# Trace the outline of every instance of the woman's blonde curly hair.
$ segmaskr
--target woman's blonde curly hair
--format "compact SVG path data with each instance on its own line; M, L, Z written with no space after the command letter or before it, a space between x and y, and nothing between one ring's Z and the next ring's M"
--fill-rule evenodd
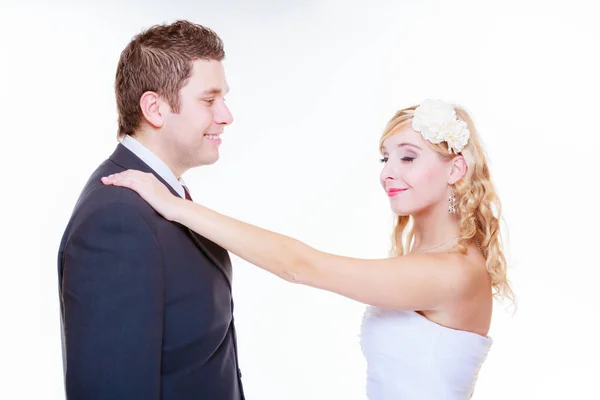
M465 176L454 185L454 190L457 201L456 208L461 236L458 245L458 250L463 254L467 252L467 244L473 240L479 246L486 261L486 266L491 278L494 295L496 299L508 298L513 304L517 301L507 278L507 264L503 249L500 229L501 207L500 201L490 178L490 174L485 154L471 118L466 110L455 106L456 117L467 124L470 134L468 143L460 153L464 158L468 168ZM412 225L412 216L397 216L393 233L391 255L404 255L408 253L414 236L414 231ZM380 140L380 151L383 147L383 142L412 120L414 111L419 106L412 106L398 111L386 126ZM450 159L457 155L449 153L447 143L433 144L428 142L431 147L443 157Z

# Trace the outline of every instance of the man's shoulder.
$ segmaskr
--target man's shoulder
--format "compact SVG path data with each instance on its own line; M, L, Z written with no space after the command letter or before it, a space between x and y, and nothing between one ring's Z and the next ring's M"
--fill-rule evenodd
M116 245L116 235L134 235L138 242L153 245L159 244L157 237L158 232L162 229L160 223L158 214L135 192L126 188L111 186L106 186L102 184L91 189L78 203L64 231L60 246L59 251L66 249L73 240L103 240Z
M157 215L150 205L146 202L135 192L131 189L109 185L105 185L100 182L100 184L95 185L83 194L73 212L71 220L84 220L92 217L113 219L125 215L137 218L141 221L145 219L147 223L151 223Z
M93 217L106 218L104 217L118 216L122 214L134 214L141 219L154 220L157 215L150 205L145 201L134 191L128 188L102 184L101 178L114 173L122 172L124 169L110 160L106 160L96 168L84 186L76 203L69 221L69 225L75 225Z

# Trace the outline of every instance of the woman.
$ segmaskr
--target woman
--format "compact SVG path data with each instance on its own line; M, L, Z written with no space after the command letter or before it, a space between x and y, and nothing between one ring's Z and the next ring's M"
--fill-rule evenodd
M369 305L363 319L361 345L367 361L367 390L369 399L467 399L471 397L479 369L486 357L492 342L488 336L494 296L515 299L506 277L506 263L501 246L499 220L500 204L491 181L484 153L471 120L465 110L438 100L426 100L419 106L400 110L389 122L380 140L383 166L380 179L383 188L389 197L391 208L397 216L391 258L371 260L344 257L322 252L294 239L229 218L195 203L176 197L151 174L128 171L102 178L105 184L129 187L137 192L167 219L184 225L242 258L286 280L333 292Z

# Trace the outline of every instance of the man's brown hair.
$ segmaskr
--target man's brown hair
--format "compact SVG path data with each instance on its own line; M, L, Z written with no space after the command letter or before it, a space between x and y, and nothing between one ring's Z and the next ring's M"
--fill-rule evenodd
M116 72L115 87L118 115L118 137L133 135L140 125L142 118L142 114L139 104L142 94L147 91L153 91L167 100L174 113L179 111L179 92L191 75L193 61L200 59L222 61L225 56L222 41L216 33L208 28L182 19L171 24L155 25L135 36L121 54Z

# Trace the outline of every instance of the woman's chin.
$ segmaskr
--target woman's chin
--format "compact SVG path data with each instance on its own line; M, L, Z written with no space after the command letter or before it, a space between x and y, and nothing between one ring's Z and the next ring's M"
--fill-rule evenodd
M409 210L404 207L399 207L392 205L391 209L394 214L398 216L407 216L411 215L411 210Z

